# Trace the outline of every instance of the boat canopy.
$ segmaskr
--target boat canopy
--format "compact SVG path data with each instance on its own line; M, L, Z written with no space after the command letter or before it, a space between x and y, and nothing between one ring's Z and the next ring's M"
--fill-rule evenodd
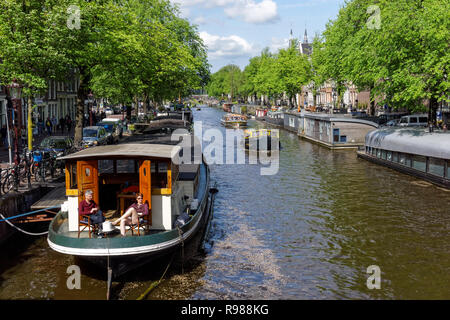
M391 151L400 152L443 159L450 159L450 132L428 132L428 129L424 130L423 128L385 128L372 131L366 135L365 142L367 147L377 148Z
M80 151L60 158L62 160L72 160L94 158L122 157L133 158L146 158L150 157L159 158L168 158L173 160L179 153L182 147L176 145L154 144L143 144L131 143L129 144L110 145L102 146L98 146L86 149Z

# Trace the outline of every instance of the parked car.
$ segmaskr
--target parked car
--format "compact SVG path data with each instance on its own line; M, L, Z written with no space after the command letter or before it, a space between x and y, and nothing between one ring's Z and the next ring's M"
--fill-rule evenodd
M105 109L105 113L106 115L110 115L114 113L112 109L108 107L108 108Z
M399 122L399 126L405 127L414 126L422 126L426 127L428 124L428 115L424 114L417 114L415 115L409 115L401 117L400 121Z
M121 119L113 118L105 118L100 122L107 124L114 124L114 130L116 131L116 135L120 137L121 138L123 134L123 130L124 124L122 120Z
M85 147L89 147L99 145L104 145L108 144L108 136L106 131L104 127L100 126L91 126L83 128L83 144Z
M64 155L68 153L69 151L73 146L73 142L72 138L65 136L51 136L44 138L41 142L38 149L42 151L47 152L53 151L58 153L59 154Z
M398 126L400 119L392 119L394 120L390 120L384 125L389 126Z
M114 123L101 121L97 123L97 126L101 126L104 127L107 133L108 140L108 144L114 144L119 142L119 135L116 129L117 125Z

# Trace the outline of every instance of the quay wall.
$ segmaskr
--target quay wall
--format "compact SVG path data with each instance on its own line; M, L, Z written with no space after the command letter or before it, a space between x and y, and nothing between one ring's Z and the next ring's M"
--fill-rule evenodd
M11 192L6 195L0 196L0 211L6 218L30 211L30 207L43 196L46 192L48 188L41 186L35 186L28 191ZM0 244L6 241L6 240L17 231L5 222L3 220L0 224ZM14 220L9 220L13 223L14 223Z

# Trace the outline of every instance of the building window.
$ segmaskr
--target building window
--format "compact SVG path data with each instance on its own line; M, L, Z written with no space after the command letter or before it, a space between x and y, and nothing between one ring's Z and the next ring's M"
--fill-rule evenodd
M346 143L347 141L347 137L345 136L340 136L340 142L342 143Z
M428 172L431 174L442 177L444 176L444 170L445 164L444 160L433 158L429 158L429 165Z
M335 142L339 142L339 136L340 134L339 129L333 129L333 141Z
M417 170L424 172L426 172L426 158L427 157L414 155L413 157L412 155L412 167Z

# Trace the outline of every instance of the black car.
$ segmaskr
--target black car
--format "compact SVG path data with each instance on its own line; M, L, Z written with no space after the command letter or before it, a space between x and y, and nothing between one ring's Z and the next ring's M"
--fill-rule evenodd
M65 136L51 136L44 138L40 144L38 149L45 152L53 151L59 154L67 154L73 146L73 141L71 137Z

